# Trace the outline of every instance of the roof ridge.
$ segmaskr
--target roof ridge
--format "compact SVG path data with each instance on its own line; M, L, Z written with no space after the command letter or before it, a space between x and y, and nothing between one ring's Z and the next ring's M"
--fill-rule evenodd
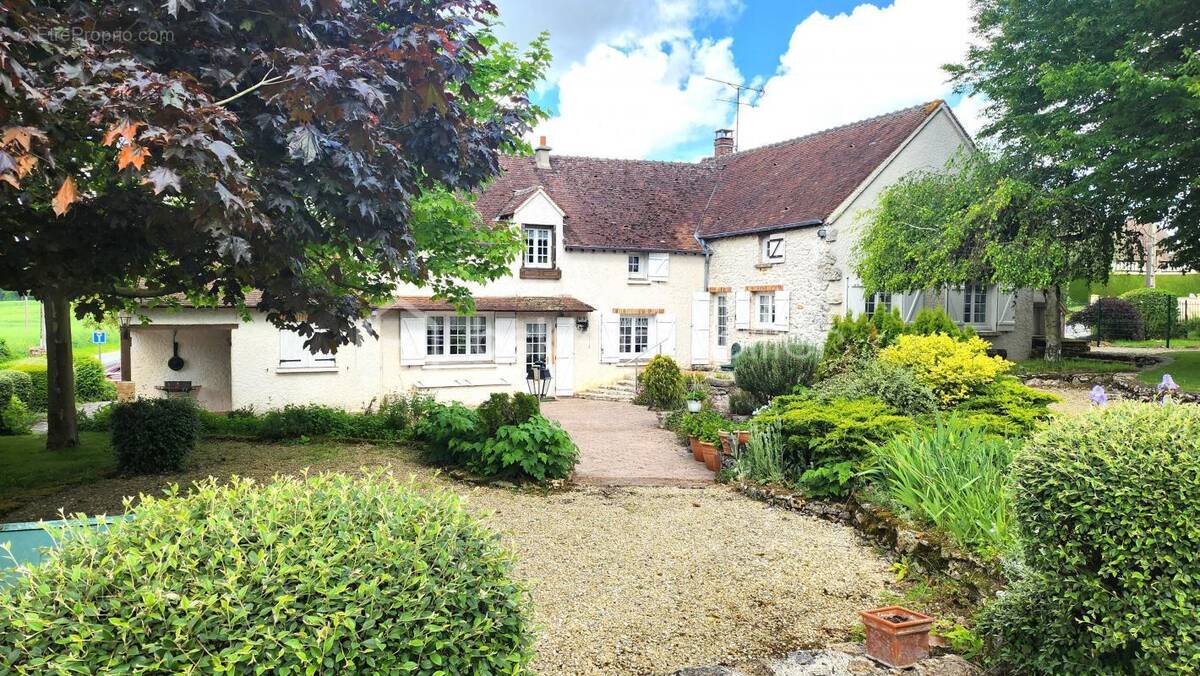
M572 159L605 162L610 163L649 164L674 165L701 168L708 168L706 163L697 161L665 160L619 158L579 155L556 154L552 156L552 161L563 159Z
M941 99L935 100L884 113L871 117L819 130L803 135L741 151L737 151L717 158L706 158L707 162L714 163L719 160L724 161L731 157L748 154L768 149L777 148L809 139L826 134L851 128L878 121L885 118L897 116L918 109L925 109L927 117L946 102Z

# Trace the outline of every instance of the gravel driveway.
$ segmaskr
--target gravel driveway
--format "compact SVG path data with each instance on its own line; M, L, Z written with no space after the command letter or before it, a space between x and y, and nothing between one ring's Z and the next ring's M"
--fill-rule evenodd
M108 479L29 503L2 518L7 521L53 518L59 506L90 513L120 513L122 496L156 492L173 481L182 484L210 475L226 477L233 473L262 479L303 470L356 472L361 467L387 467L428 487L445 487L465 495L467 508L482 515L518 553L518 574L530 584L539 634L535 671L540 674L660 674L691 665L731 664L844 640L857 620L857 611L872 606L893 580L887 562L860 541L851 529L764 505L724 487L582 487L546 495L539 491L471 486L451 481L416 461L408 449L328 444L280 445L205 442L180 475Z

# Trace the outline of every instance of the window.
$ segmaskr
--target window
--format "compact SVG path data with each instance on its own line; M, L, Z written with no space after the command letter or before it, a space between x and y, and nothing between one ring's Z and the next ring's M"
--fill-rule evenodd
M865 298L864 311L867 316L873 316L877 308L882 308L885 313L890 313L892 309L892 295L889 293L876 293Z
M428 356L440 356L445 354L445 318L440 316L427 317L426 324L426 338L427 346L426 351Z
M426 319L426 354L430 357L443 357L449 359L458 359L486 357L490 352L489 322L486 316L429 315Z
M987 320L987 286L973 283L968 283L964 289L963 322L973 324L985 324Z
M775 296L773 292L757 294L758 321L761 327L774 326L776 322Z
M618 339L619 350L620 354L639 354L647 351L649 344L649 317L642 317L620 316Z
M645 279L647 275L646 269L641 255L631 253L628 257L628 277L631 279Z
M526 226L524 230L526 247L524 259L524 267L535 268L552 268L552 228L541 226Z
M768 237L763 240L763 263L780 263L784 261L784 237L780 235Z
M312 353L304 344L310 337L303 336L296 332L283 330L280 334L280 341L279 368L283 369L330 368L336 367L336 357L331 353Z
M716 300L717 330L717 345L721 347L727 346L728 342L728 322L729 320L728 297L723 294L717 296Z
M525 348L526 356L525 363L527 368L535 365L544 366L547 362L547 324L543 322L527 322L526 327Z

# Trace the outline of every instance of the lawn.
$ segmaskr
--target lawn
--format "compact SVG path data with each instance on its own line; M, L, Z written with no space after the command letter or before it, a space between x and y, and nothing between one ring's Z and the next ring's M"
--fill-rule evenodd
M14 356L25 356L28 348L39 343L40 304L33 300L27 301L17 300L13 301L0 301L0 337L6 341ZM87 354L97 354L96 346L91 343L92 323L72 318L72 340L75 351ZM108 341L103 348L103 352L114 352L119 350L119 343L115 326L105 326L104 330L108 331Z
M111 452L107 434L83 432L80 436L80 447L69 451L47 451L45 447L46 437L41 435L0 436L0 491L0 516L34 500L48 496L75 485L95 482L111 475L115 468L115 461ZM40 516L55 518L52 513Z
M1137 367L1129 362L1091 359L1063 359L1056 362L1048 362L1042 359L1031 359L1017 362L1016 374L1085 374L1127 372L1137 371Z
M1141 341L1125 340L1119 340L1111 341L1112 345L1120 347L1161 348L1165 348L1165 341L1161 339L1155 340L1145 340ZM1200 338L1172 338L1170 347L1173 349L1200 349Z
M1172 361L1168 364L1148 370L1140 374L1139 379L1147 384L1158 384L1162 379L1163 373L1169 373L1178 385L1185 390L1200 392L1200 352L1172 353Z

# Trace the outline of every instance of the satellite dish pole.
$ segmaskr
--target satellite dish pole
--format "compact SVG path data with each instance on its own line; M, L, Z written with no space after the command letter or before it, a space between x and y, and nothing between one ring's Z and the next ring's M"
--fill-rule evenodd
M738 151L740 138L740 109L742 105L746 105L750 107L757 107L752 103L742 103L742 91L751 91L761 95L765 91L761 88L757 88L744 85L719 79L705 76L706 79L735 88L735 99L717 98L718 101L733 103L735 107L734 142L734 151Z

